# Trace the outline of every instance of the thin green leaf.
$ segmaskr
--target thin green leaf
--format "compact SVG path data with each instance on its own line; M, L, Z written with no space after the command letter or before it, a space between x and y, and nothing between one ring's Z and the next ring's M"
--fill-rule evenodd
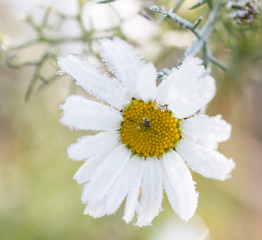
M199 2L189 8L190 10L195 9L203 5L209 1L207 0L200 0Z
M194 29L195 29L199 26L202 21L202 17L199 17L195 23L194 24L193 30Z
M113 2L118 0L98 0L97 3L100 4L108 3Z
M30 83L25 96L25 102L28 102L29 99L38 80L39 80L40 68L41 67L37 67L35 71L34 75Z
M209 61L210 61L214 64L221 68L224 72L227 72L228 70L226 66L219 60L216 58L212 56L209 57Z

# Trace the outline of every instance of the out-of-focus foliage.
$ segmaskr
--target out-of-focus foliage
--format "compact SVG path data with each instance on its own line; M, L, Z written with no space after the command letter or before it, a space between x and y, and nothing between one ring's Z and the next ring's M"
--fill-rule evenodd
M31 15L27 15L24 20L33 30L35 36L31 39L27 40L23 43L16 46L11 45L6 54L6 58L5 59L8 66L14 68L20 68L28 66L32 66L35 67L35 71L26 93L25 99L28 100L32 92L38 83L38 89L56 80L59 76L55 73L58 69L56 60L61 50L61 46L66 43L80 43L82 46L82 53L87 53L96 57L92 44L97 38L115 35L119 30L120 26L112 27L108 29L104 29L100 31L94 28L91 18L89 20L89 24L88 28L86 27L83 14L84 14L84 8L87 2L88 1L78 0L78 9L76 14L70 15L65 14L56 9L54 9L50 6L42 7L43 15L38 19L34 19ZM79 31L77 35L75 35L64 37L61 31L62 27L67 26L68 21L74 22L75 26ZM33 59L24 60L24 56L33 48L38 46L41 46L42 50L38 55L37 59ZM45 70L47 67L52 69L52 75L46 75ZM24 53L21 58L20 53ZM70 27L66 30L70 31ZM89 16L85 17L89 19Z
M256 5L250 1L233 2L223 1L202 0L197 2L184 0L165 2L167 1L155 1L159 5L164 4L163 7L152 6L154 1L133 1L137 8L136 12L128 18L125 17L125 1L120 1L116 3L110 3L114 1L102 1L98 2L111 4L98 5L94 8L94 2L90 0L75 0L76 10L73 14L64 13L60 9L49 6L41 6L42 11L41 15L35 16L29 13L24 18L25 23L30 26L35 36L26 39L21 43L10 43L10 41L2 41L2 48L5 52L5 61L8 66L14 68L21 68L29 66L34 67L34 73L25 95L25 99L28 100L32 93L36 90L48 85L58 78L56 72L58 68L56 60L59 55L74 51L69 48L65 50L63 47L66 44L78 44L79 48L76 52L101 61L98 54L97 47L99 39L106 37L113 37L118 36L127 40L132 41L137 45L141 45L141 40L130 38L130 32L131 27L126 27L135 19L139 19L137 23L133 22L132 28L135 28L135 24L143 23L140 27L148 30L147 23L154 32L149 42L154 46L160 41L161 42L155 55L156 61L160 60L164 54L173 56L181 59L167 67L173 67L180 64L183 59L189 55L194 56L198 54L203 59L205 67L208 67L209 63L213 63L226 72L228 63L223 57L220 61L213 52L213 46L221 45L221 47L227 48L232 54L232 70L234 78L237 79L238 71L238 63L237 65L238 51L234 31L239 32L239 27L251 31L258 31L261 26L261 21L259 5ZM183 57L179 54L175 53L168 45L176 44L180 40L175 39L175 34L181 36L182 32L190 44L185 46ZM228 39L229 45L214 38L209 38L218 27ZM98 28L97 23L101 21L108 21L108 27ZM160 69L159 77L167 74L164 69ZM30 55L30 51L34 51L35 48L42 49L33 55ZM49 74L46 74L46 68L52 69ZM153 11L162 15L153 14ZM67 34L63 34L66 28ZM68 22L74 23L70 26ZM120 8L118 4L122 4ZM143 34L147 34L146 30Z

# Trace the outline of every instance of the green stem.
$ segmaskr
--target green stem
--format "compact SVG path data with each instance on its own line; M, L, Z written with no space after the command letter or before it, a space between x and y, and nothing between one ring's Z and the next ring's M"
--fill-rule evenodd
M175 6L173 6L175 7L171 9L170 12L175 13L181 6L185 0L178 0ZM163 22L167 17L165 16L159 20L159 23Z
M200 20L198 21L194 24L193 24L179 16L174 13L170 12L172 11L167 11L156 6L152 6L151 9L152 10L161 14L165 17L170 19L174 22L180 25L180 26L189 30L198 38L200 38L201 37L199 31L195 28L199 25L199 21L202 21Z
M192 44L187 50L184 55L183 59L190 55L190 56L194 56L200 51L204 44L208 39L213 29L213 25L215 21L221 7L221 4L219 4L215 6L214 7L210 13L207 23L204 26L199 32L200 37L194 42Z

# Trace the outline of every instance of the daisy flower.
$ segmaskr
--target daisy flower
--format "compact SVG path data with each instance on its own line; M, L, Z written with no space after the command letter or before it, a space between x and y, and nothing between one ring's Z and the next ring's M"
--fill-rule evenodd
M109 70L115 77L103 75L81 58L71 55L57 59L61 70L61 74L66 73L75 79L76 83L105 104L95 102L80 96L73 95L69 96L61 107L64 113L61 122L73 129L98 131L96 135L88 135L81 138L68 148L68 154L71 159L85 161L73 178L80 184L85 183L82 194L82 201L86 206L84 213L96 218L115 213L126 198L125 210L123 218L128 224L137 212L137 226L151 225L153 218L158 215L161 210L164 189L171 205L175 212L184 220L188 220L193 216L198 204L198 195L189 168L205 177L220 180L225 180L235 166L234 162L217 151L218 142L226 141L230 136L232 127L218 116L210 117L200 112L215 95L215 81L205 70L199 58L188 57L179 68L174 68L165 79L157 87L156 83L157 73L153 64L142 61L130 45L119 39L110 40L106 39L101 41L101 54Z

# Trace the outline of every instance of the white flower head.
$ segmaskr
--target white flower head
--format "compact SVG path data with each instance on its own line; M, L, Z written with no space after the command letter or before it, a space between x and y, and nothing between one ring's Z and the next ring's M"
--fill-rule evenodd
M130 45L120 39L108 40L101 40L101 53L109 70L114 74L116 78L111 78L101 74L82 59L71 55L57 60L63 73L67 73L76 80L76 84L81 86L89 93L109 104L109 106L89 100L83 97L73 95L68 97L62 107L64 114L60 122L72 128L83 130L92 130L99 131L95 136L88 135L81 138L68 148L68 156L74 160L86 160L73 178L80 184L85 183L82 195L82 202L87 205L84 213L96 217L113 214L117 211L122 202L126 199L125 209L123 219L129 223L137 212L138 217L137 226L151 225L153 218L158 215L161 209L164 188L170 203L175 212L184 220L188 220L194 215L198 201L198 194L195 190L195 185L188 167L205 177L221 180L227 179L235 164L217 151L218 142L226 141L230 136L232 127L218 116L210 117L198 112L215 96L215 83L213 78L207 74L199 58L188 57L179 68L174 68L157 88L156 81L156 70L153 64L143 62Z

